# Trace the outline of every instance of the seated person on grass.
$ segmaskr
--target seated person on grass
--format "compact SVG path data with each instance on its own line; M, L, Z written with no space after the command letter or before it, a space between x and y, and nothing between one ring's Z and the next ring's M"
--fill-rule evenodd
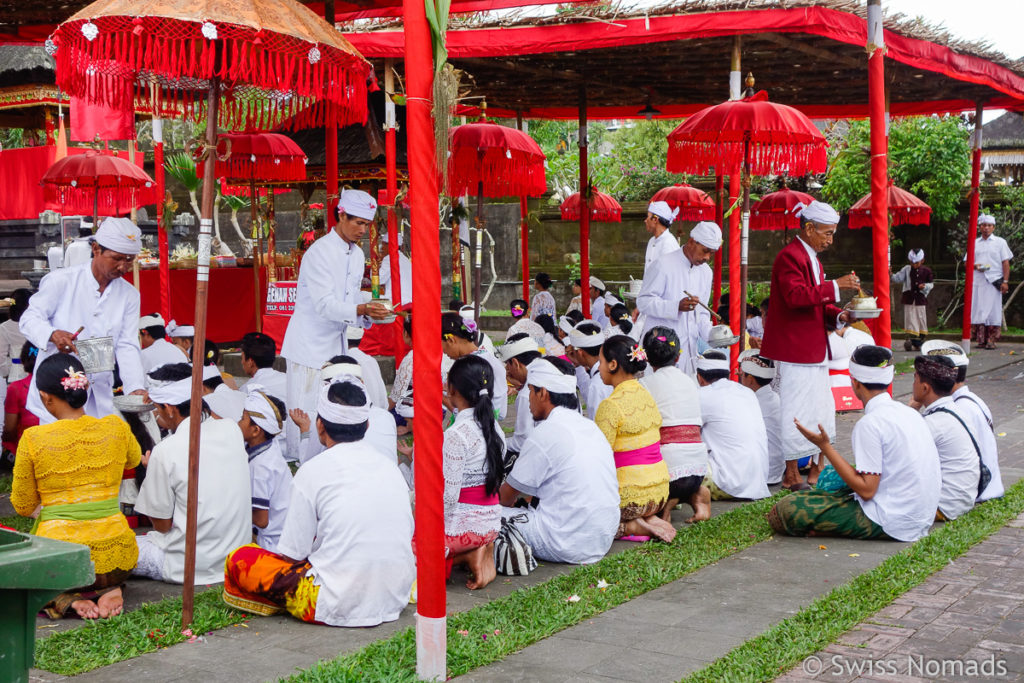
M980 449L961 412L962 408L954 403L952 396L958 369L949 357L938 355L934 356L922 355L914 359L913 399L923 405L921 412L934 440L939 459L941 472L941 488L936 519L940 521L953 520L972 509L976 498L979 494L981 454Z
M246 396L243 415L238 424L246 444L246 451L248 456L252 494L252 523L258 545L270 551L276 551L288 506L292 476L291 470L285 461L278 441L274 438L283 431L286 413L284 403L276 397L266 393L260 387L252 387Z
M543 343L544 335L544 331L541 326L531 319L529 306L525 300L521 299L514 299L510 304L510 314L515 321L509 328L506 334L506 339L515 335L523 333L527 334L535 340L539 345Z
M388 411L381 407L374 405L371 400L368 407L369 415L369 425L364 438L365 442L393 463L397 463L397 427L394 419ZM325 450L325 446L312 429L312 422L305 412L294 408L289 414L299 427L301 440L300 455L300 463L304 464ZM331 358L321 369L321 380L324 385L329 385L342 376L357 377L359 385L363 385L362 369L355 359L347 355L339 355Z
M251 543L231 552L223 569L224 584L223 599L230 606L265 616L284 611L303 621L334 626L365 627L396 620L407 603L415 575L415 564L412 550L413 520L407 486L398 470L364 441L369 419L369 405L362 383L347 376L321 388L317 403L316 433L327 450L302 466L293 479L290 502L276 554Z
M605 383L600 372L600 355L601 347L605 339L604 334L596 323L588 320L577 324L570 336L570 343L572 348L571 357L577 368L576 377L580 393L586 407L586 417L594 420L599 404L611 395L613 388Z
M600 560L610 548L619 524L619 491L613 455L607 440L596 425L579 414L575 380L571 364L561 359L537 359L530 364L522 394L529 396L527 408L537 423L530 435L524 440L520 454L500 491L503 519L512 521L532 548L535 557L548 561L576 564L589 564ZM511 508L521 496L527 501L527 507Z
M516 457L521 450L523 444L534 428L535 423L529 408L529 392L526 388L528 366L541 357L536 341L523 332L508 338L504 344L498 348L498 358L505 362L507 381L519 391L515 400L516 418L514 432L507 440L506 462Z
M761 499L770 495L767 487L768 461L768 437L758 400L749 388L729 379L729 359L723 351L710 350L697 358L696 363L700 405L703 424L701 437L708 449L709 456L708 473L703 485L710 489L712 500L743 499Z
M741 353L740 360L739 383L754 392L761 410L761 414L766 428L769 464L767 478L768 486L781 483L785 469L785 461L782 451L782 442L779 394L770 385L776 375L776 369L773 360L761 357L756 349L751 349Z
M173 583L184 582L185 535L189 450L189 426L191 418L201 420L195 582L200 585L223 581L223 563L230 551L251 539L251 492L245 445L238 424L229 420L208 419L210 414L204 400L199 416L190 416L191 367L183 363L165 365L151 372L149 377L165 384L149 388L149 397L155 405L158 426L172 433L156 445L150 454L143 454L142 461L147 468L134 510L151 518L154 530L138 538L139 562L132 574Z
M371 406L388 409L388 399L386 386L384 382L379 364L376 359L359 348L365 332L363 328L348 325L345 332L348 345L347 355L357 361L362 371L362 378L366 387Z
M909 542L925 536L934 520L940 499L941 479L939 458L924 418L913 408L893 400L888 393L894 374L891 351L880 346L866 345L856 349L851 359L850 370L854 392L864 405L864 415L853 428L852 447L855 464L851 464L835 450L821 424L814 431L796 421L796 426L807 440L821 449L846 486L834 491L815 489L794 492L778 501L767 516L775 532L796 536L839 536L864 539L887 538Z

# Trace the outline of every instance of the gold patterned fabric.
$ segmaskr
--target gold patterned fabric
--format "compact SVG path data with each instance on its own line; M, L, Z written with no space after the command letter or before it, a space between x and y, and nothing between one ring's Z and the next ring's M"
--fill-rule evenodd
M11 502L18 514L29 517L38 506L75 504L117 498L124 470L139 465L140 447L126 424L115 415L98 419L88 415L72 420L63 420L30 428L22 435L14 469ZM135 568L138 550L134 535L122 513L102 518L82 521L54 519L40 522L36 535L89 546L96 575Z
M600 404L595 415L595 422L609 442L614 452L619 453L640 449L660 442L661 415L656 403L651 395L636 379L621 382L613 391L611 395ZM667 466L663 460L656 463L621 467L616 469L619 486L622 522L657 513L668 498L669 475Z

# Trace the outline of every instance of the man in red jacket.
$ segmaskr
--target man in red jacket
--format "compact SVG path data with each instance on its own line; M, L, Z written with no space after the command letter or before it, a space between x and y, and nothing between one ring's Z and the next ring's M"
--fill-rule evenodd
M779 382L782 449L786 465L782 486L793 491L808 488L798 472L797 461L804 457L817 455L820 450L804 438L795 427L794 417L805 425L822 425L834 439L835 415L827 368L829 329L849 321L849 314L833 304L839 302L839 289L858 290L861 280L852 272L835 280L827 280L817 254L827 249L832 243L840 216L830 205L815 201L801 210L802 230L777 256L773 264L769 307L771 314L766 321L760 355L775 360ZM817 464L808 479L816 479Z

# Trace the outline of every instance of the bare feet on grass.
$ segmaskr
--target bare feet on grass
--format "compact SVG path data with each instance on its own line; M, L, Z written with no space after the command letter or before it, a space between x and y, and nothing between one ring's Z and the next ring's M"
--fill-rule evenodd
M467 568L471 574L471 578L465 583L468 589L475 590L484 588L496 578L496 569L494 563L494 555L493 542L463 554Z
M117 616L121 614L123 610L123 596L121 588L117 588L102 595L97 601L97 605L101 618L105 618Z
M71 603L71 607L81 619L96 619L101 618L101 613L99 608L94 601L84 600L76 600Z
M651 535L666 543L671 543L677 533L675 528L670 524L657 515L635 520L638 525L644 528L645 535Z
M710 509L711 496L709 488L705 486L701 486L698 491L691 498L689 502L694 511L693 516L685 521L688 523L694 523L709 520L711 515L711 507Z

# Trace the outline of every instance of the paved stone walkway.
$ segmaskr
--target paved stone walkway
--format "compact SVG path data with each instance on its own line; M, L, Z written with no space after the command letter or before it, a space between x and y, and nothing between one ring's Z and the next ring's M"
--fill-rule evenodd
M1004 528L855 628L842 635L836 643L811 656L779 681L871 681L899 677L904 680L1024 680L1024 518L1024 513Z
M890 542L826 540L826 551L804 539L780 538L766 541L536 644L496 664L470 673L465 679L482 681L635 680L678 680L796 611L833 587L875 566L904 545ZM179 645L74 677L83 682L214 680L219 682L275 680L325 659L355 650L413 624L412 606L396 622L372 629L335 629L310 626L285 617L253 619L246 628L234 627L214 632L205 642ZM1018 412L1024 393L1016 376L1024 370L1017 356L1023 349L1018 345L974 357L971 387L990 402L1000 431L1008 434L999 440L1004 480L1009 484L1024 476L1024 415ZM572 566L545 564L529 577L497 580L483 591L467 591L461 584L465 578L457 572L448 586L448 611L461 611L572 570ZM849 452L849 433L860 414L845 414L837 418L839 452ZM178 588L150 582L131 582L147 593L165 594ZM909 393L911 375L897 378L896 396ZM50 682L64 679L48 672L33 671L33 680ZM714 503L714 515L733 507L738 503ZM690 513L679 510L673 518L678 527ZM634 545L616 543L613 553ZM55 629L38 630L40 638ZM65 622L61 627L74 626L81 622ZM897 359L911 356L900 351Z

